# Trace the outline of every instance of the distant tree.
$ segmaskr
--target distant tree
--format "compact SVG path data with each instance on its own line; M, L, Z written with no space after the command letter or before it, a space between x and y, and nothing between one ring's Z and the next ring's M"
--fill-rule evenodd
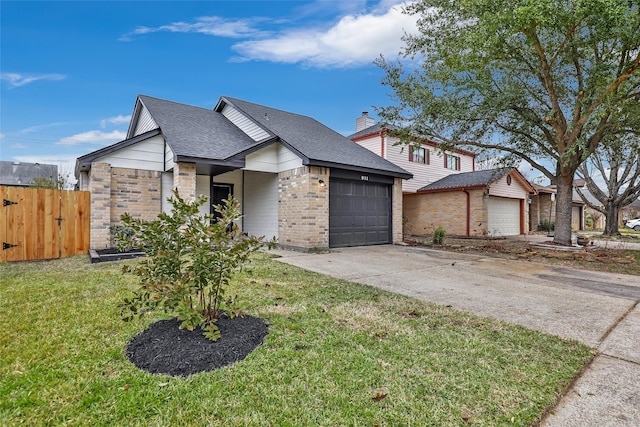
M413 135L421 135L447 146L474 146L483 149L498 150L527 161L557 185L557 204L554 242L561 244L571 244L572 193L574 176L579 166L600 146L607 135L633 131L632 119L640 114L640 8L635 0L423 0L406 5L405 13L420 15L418 35L405 35L404 62L379 59L377 63L385 73L382 83L390 88L394 105L377 109L384 125L397 125L399 137L408 142Z
M578 176L583 179L589 192L600 204L593 203L579 187L575 189L586 204L593 209L605 215L605 223L604 235L614 235L619 234L619 213L622 208L640 198L640 136L626 135L628 137L617 139L601 146L599 150L578 168ZM601 176L607 188L601 188L593 177Z
M61 174L57 178L51 177L35 177L29 187L37 188L56 189L60 190L65 188L66 180Z

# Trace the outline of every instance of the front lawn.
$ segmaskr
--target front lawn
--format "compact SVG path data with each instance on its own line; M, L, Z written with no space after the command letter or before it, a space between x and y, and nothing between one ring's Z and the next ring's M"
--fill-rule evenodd
M270 326L265 342L241 362L221 369L184 378L149 374L137 369L123 354L128 341L156 319L148 318L127 323L120 320L117 304L133 290L135 278L120 273L123 262L89 264L86 256L48 262L0 264L0 414L0 425L107 425L312 426L371 426L530 425L537 420L593 355L593 351L583 345L520 327L324 276L274 261L269 255L259 254L234 283L234 289L248 304L248 314L264 318Z

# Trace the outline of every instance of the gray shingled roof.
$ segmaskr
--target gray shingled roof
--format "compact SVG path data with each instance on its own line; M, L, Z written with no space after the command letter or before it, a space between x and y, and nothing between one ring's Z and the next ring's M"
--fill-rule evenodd
M6 161L0 161L0 185L25 186L30 186L33 181L33 179L37 177L51 179L58 179L58 166L49 164L25 163Z
M382 130L382 125L381 127L380 123L376 123L376 124L350 135L346 138L353 139L362 136L378 132Z
M187 105L139 94L139 99L149 112L160 128L167 143L171 148L179 161L183 158L190 158L220 160L226 159L257 144L256 142L218 112L204 108Z
M511 168L504 168L500 169L495 169L452 174L421 188L416 191L420 192L443 190L462 188L484 187L498 180L512 170Z
M263 128L278 136L282 142L304 157L308 164L353 169L371 170L386 174L408 178L412 176L409 172L377 155L310 117L284 111L228 97L222 97L220 101L229 103L250 117Z
M229 103L248 116L274 137L257 142L247 135L220 113L221 108L211 110L187 105L139 94L138 99L147 109L159 127L166 141L176 156L175 161L210 162L220 162L238 159L251 152L276 141L280 141L302 157L304 164L342 168L407 178L412 177L410 173L355 143L312 118L228 97L222 97L218 103L219 108L225 103ZM76 171L87 168L94 159L110 152L135 143L140 139L153 134L152 131L80 157L77 162Z

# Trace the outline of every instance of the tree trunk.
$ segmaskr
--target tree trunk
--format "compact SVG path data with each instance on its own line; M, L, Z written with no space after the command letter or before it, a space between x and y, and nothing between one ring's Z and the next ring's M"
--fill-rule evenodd
M613 203L609 202L606 207L606 220L604 232L603 234L611 236L620 234L619 229L618 223L619 217L619 207Z
M556 214L554 236L554 243L568 246L572 244L571 236L572 234L572 222L573 174L566 174L558 176L557 184L556 207Z

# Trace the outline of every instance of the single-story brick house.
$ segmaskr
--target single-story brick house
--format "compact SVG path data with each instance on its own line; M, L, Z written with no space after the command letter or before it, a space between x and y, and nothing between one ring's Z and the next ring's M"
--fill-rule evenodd
M419 189L416 193L404 195L405 234L410 235L419 235L432 234L436 228L443 227L448 234L463 236L491 236L495 237L525 234L529 232L529 205L535 190L522 174L515 168L504 168L452 174Z
M91 248L111 247L110 226L118 224L122 213L150 219L171 208L166 201L176 187L182 196L191 199L203 194L211 201L202 211L211 213L211 207L231 194L240 201L243 213L241 227L244 232L269 238L276 237L281 246L308 249L393 243L402 241L402 181L412 176L409 172L361 147L312 118L228 97L221 97L212 110L141 95L136 100L126 139L78 158L75 166L80 189L91 191Z
M532 198L532 202L530 208L530 225L532 232L542 228L543 223L555 223L556 207L556 195L557 191L555 185L544 186L532 184L536 190L536 194ZM585 229L585 203L574 189L572 204L572 231L579 231Z

